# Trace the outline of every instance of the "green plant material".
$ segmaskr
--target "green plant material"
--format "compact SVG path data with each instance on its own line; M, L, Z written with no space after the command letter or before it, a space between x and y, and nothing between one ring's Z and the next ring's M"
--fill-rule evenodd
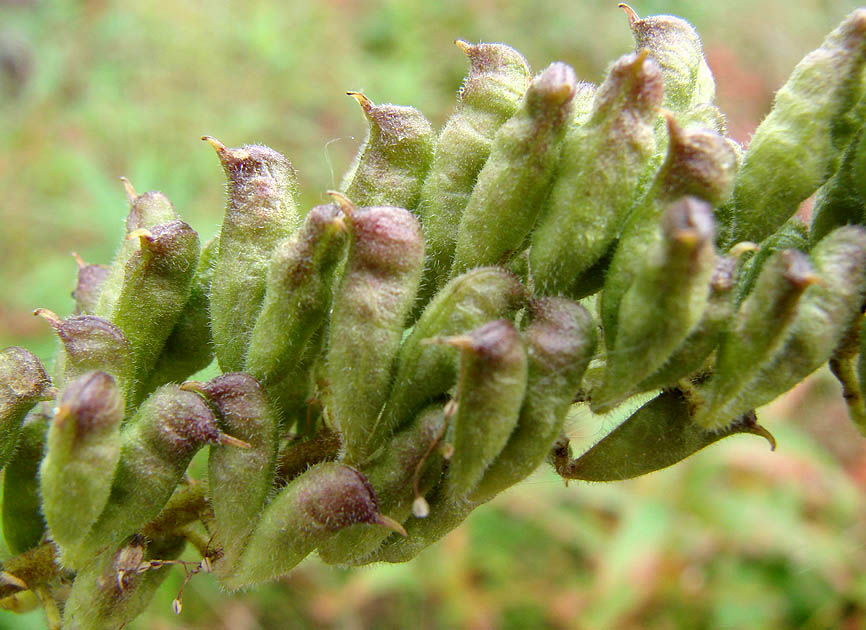
M625 4L618 4L626 13L636 46L636 51L647 50L651 58L660 66L664 80L664 107L677 112L683 112L691 110L697 106L713 102L715 95L715 83L710 69L703 54L703 48L698 34L692 25L681 18L670 15L659 15L640 18L631 7Z
M629 395L632 387L661 367L685 339L689 332L700 320L707 305L709 284L715 263L712 208L697 198L686 197L670 206L661 221L662 240L659 247L647 250L645 266L637 272L631 285L624 294L619 306L616 341L608 345L606 371L602 386L590 394L594 413L605 413Z
M172 382L177 383L208 366L213 358L213 341L210 328L209 315L209 294L219 242L218 237L213 237L202 247L195 273L192 279L189 297L163 346L154 366L149 375L145 391L150 392L163 385Z
M286 158L270 148L259 145L248 145L238 148L228 148L213 138L205 135L204 139L213 146L222 165L227 179L228 199L219 239L219 249L214 267L210 296L211 327L214 343L214 351L222 371L241 371L243 367L249 341L265 295L267 267L278 244L295 232L301 223L301 216L296 202L297 186L295 170Z
M172 566L172 560L180 555L186 544L185 538L177 536L154 541L146 545L139 538L115 552L102 553L94 562L77 574L64 609L63 630L113 630L123 627L142 612L152 599L156 590L166 577Z
M176 385L166 385L159 389L144 401L122 431L120 459L114 472L110 495L104 510L80 544L70 546L65 550L64 559L71 568L83 568L95 557L107 550L111 552L127 538L155 518L169 499L196 451L204 445L221 443L247 446L221 432L208 406L199 395L179 389Z
M348 92L359 104L370 125L367 136L341 185L341 191L358 206L395 206L414 211L419 202L422 184L433 160L435 133L428 120L415 108L388 104L376 105L360 92Z
M52 539L61 549L80 542L105 508L112 486L112 471L116 469L121 449L120 425L124 415L125 403L122 391L113 377L104 372L97 371L84 374L68 382L61 396L59 406L49 426L45 455L41 463L39 476L42 499L42 510Z
M601 297L600 310L605 342L608 351L615 346L618 329L620 302L636 277L646 265L646 252L652 250L661 239L660 221L670 204L685 196L694 196L715 206L729 194L736 168L736 156L725 138L710 130L694 129L682 129L671 115L667 117L669 140L667 157L645 198L632 212L626 223L607 272Z
M621 57L612 67L607 78L595 94L591 113L584 125L571 125L563 142L557 178L533 233L530 254L530 268L534 289L541 294L585 297L574 288L593 284L582 277L597 264L608 251L619 234L638 193L639 183L655 150L654 126L663 94L662 77L658 67L643 53Z
M30 352L20 347L9 347L0 351L0 471L5 466L15 451L22 425L27 414L39 401L53 398L54 392L51 382L40 360Z
M398 522L405 523L412 515L414 502L425 494L439 481L442 471L443 457L433 449L442 438L446 425L445 415L442 405L433 404L419 413L412 423L394 435L380 458L364 469L363 473L374 490L379 503L379 509ZM363 565L370 561L370 556L388 537L393 537L398 533L374 524L360 523L342 530L318 546L317 554L325 562L331 564Z
M78 254L73 252L78 268L76 287L72 293L75 304L74 315L92 314L96 309L103 284L110 274L110 267L106 265L94 264L87 264Z
M214 406L220 430L248 443L250 448L238 448L234 445L213 444L210 448L208 467L208 478L215 526L214 544L222 550L222 556L214 567L218 576L223 577L231 573L258 518L265 506L274 478L279 438L278 432L279 422L263 389L251 376L243 373L227 373L205 383L185 383L183 387L200 393Z
M125 221L125 239L121 244L109 269L109 273L100 286L98 300L93 309L93 314L110 320L120 296L127 272L127 264L140 248L138 240L129 236L140 230L150 230L157 226L180 219L173 206L167 197L158 191L151 191L138 195L126 178L122 178L131 209Z
M787 249L794 249L804 253L810 253L808 227L799 217L793 217L787 221L775 232L762 242L759 249L745 261L737 278L737 285L735 291L735 302L738 306L750 293L766 261L777 252Z
M15 453L4 468L3 483L2 529L7 548L14 554L22 553L37 546L41 542L46 526L42 514L38 475L40 462L44 456L48 418L38 412L30 412L21 429Z
M764 362L755 377L741 385L740 390L721 405L714 405L714 413L704 412L700 406L703 395L699 391L695 421L710 430L724 428L730 418L769 402L813 372L826 362L860 313L866 288L866 230L857 226L844 226L832 232L816 245L811 254L811 260L820 281L810 285L800 299L796 314L779 349L770 360ZM713 388L711 379L704 387Z
M551 446L560 433L567 412L580 386L583 374L596 348L598 337L595 321L586 309L579 304L560 298L540 298L531 302L529 307L530 323L524 332L528 359L528 367L526 393L517 423L505 446L493 462L485 471L482 480L471 494L472 501L483 502L522 480L543 463Z
M773 450L776 446L774 437L758 424L754 412L747 413L717 431L706 430L693 422L687 400L679 390L668 390L645 404L615 429L580 457L572 459L567 440L558 442L550 455L557 473L565 479L578 479L590 481L614 481L632 478L671 466L723 438L739 433L749 433L761 436L768 440Z
M56 577L60 572L60 566L56 559L56 548L51 542L45 542L11 558L3 564L0 574L0 598L5 598L15 594L20 593L31 587L37 587L47 583Z
M285 445L280 451L278 458L275 479L276 484L281 487L304 472L312 465L337 460L341 449L340 433L327 427L323 427L308 439L294 440Z
M393 385L380 418L370 436L370 446L378 445L396 428L410 419L426 404L449 391L457 381L458 363L452 350L442 345L429 343L429 339L466 333L492 320L507 316L524 305L527 291L515 276L499 267L481 267L465 273L451 280L427 307L402 345L397 358Z
M222 580L224 586L232 590L272 579L288 572L322 542L342 529L358 523L375 524L402 532L401 526L379 512L376 496L367 479L355 469L339 463L322 463L311 468L288 484L265 509L236 568Z
M504 447L517 424L526 389L528 362L523 341L513 323L507 320L495 320L464 335L440 338L438 342L456 347L461 350L460 371L457 394L457 409L452 420L453 426L448 438L454 449L444 481L446 495L452 500L463 499L478 485L487 469Z
M265 298L253 331L246 359L245 370L267 388L280 384L309 345L330 310L338 265L344 257L348 233L338 207L334 204L315 206L306 217L302 226L296 233L277 247L270 262Z
M755 132L736 181L731 202L720 214L720 245L726 248L740 241L761 241L795 213L800 203L818 189L836 170L840 156L856 130L848 118L864 92L861 77L866 58L866 10L858 9L850 14L825 40L820 47L807 55L797 66L784 86L777 92L773 108Z
M123 333L116 325L100 317L89 315L73 316L63 320L47 309L35 309L34 314L46 320L56 333L62 345L62 351L58 353L55 363L55 376L58 386L94 370L101 370L113 376L125 397L133 386L134 370L131 345Z
M330 389L329 409L343 437L347 463L363 464L375 446L368 441L390 387L393 363L403 336L403 326L411 308L420 280L424 257L423 238L418 220L406 210L390 207L355 208L343 201L351 238L347 262L331 314L327 366Z
M427 256L419 308L423 307L448 278L457 241L457 230L479 174L488 159L496 132L516 111L530 80L530 71L526 60L514 49L502 44L470 44L458 39L457 44L470 60L470 69L458 94L457 110L449 117L438 137L431 168L422 188L418 212L423 227Z
M452 277L478 266L504 263L520 251L535 222L542 203L549 190L558 157L561 140L567 128L577 84L574 72L568 65L557 62L549 66L531 82L517 111L499 130L494 139L490 156L479 174L459 224Z

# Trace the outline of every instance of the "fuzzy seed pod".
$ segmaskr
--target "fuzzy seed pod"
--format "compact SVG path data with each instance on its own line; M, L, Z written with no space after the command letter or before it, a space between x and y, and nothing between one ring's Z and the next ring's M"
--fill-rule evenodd
M422 185L433 160L435 133L428 120L415 108L388 104L376 105L365 96L357 92L348 92L359 104L370 125L367 136L341 185L341 191L358 206L395 206L414 211L418 204Z
M232 590L266 581L287 573L320 544L342 529L358 523L375 524L402 531L400 525L379 513L375 493L366 478L355 469L339 463L323 463L313 467L287 485L265 509L236 567L221 580L223 586Z
M671 466L719 440L737 433L749 433L763 436L775 449L775 439L758 424L753 412L747 413L720 431L711 431L701 428L692 421L689 411L689 404L678 390L669 390L652 399L585 453L573 460L566 441L557 443L552 453L552 460L557 473L565 479L578 479L590 481L613 481L633 478Z
M779 349L769 361L765 361L756 375L741 386L738 392L716 408L713 414L701 411L699 391L697 400L698 408L694 420L709 430L723 428L735 417L750 409L766 404L795 385L826 362L860 313L866 288L866 230L857 226L844 226L832 232L815 246L810 258L820 281L810 285L799 300L796 314L788 329ZM705 387L713 388L711 379Z
M704 57L701 41L693 26L681 18L669 15L659 15L640 18L627 4L618 4L625 11L636 43L636 51L647 50L654 61L660 66L664 80L664 107L678 112L689 110L698 105L713 102L715 95L715 83L709 67Z
M121 447L120 427L125 408L123 394L113 377L104 372L97 371L84 374L67 383L48 432L46 454L40 466L40 483L42 498L42 509L53 540L61 549L79 542L98 518L107 502L112 484L112 474L118 463Z
M210 409L200 396L170 384L159 389L144 401L121 432L121 455L114 475L109 499L103 512L80 544L69 547L65 556L67 563L74 568L84 567L96 553L115 548L127 537L137 531L155 517L170 498L194 454L205 444L238 443L220 431Z
M457 110L446 122L438 138L430 171L423 184L418 212L424 231L427 260L419 308L424 306L448 278L457 241L457 230L480 171L489 157L494 137L499 129L516 111L529 83L530 71L526 60L515 50L502 44L471 44L458 40L457 44L470 60L470 70L458 95Z
M624 56L612 67L607 79L596 92L591 115L584 125L571 127L564 140L556 180L532 236L530 255L530 269L536 291L545 295L575 295L574 286L588 284L580 278L599 261L611 247L635 201L640 181L655 150L654 127L663 93L661 72L645 53Z
M28 412L41 400L46 400L53 396L52 384L40 360L30 352L20 347L8 347L0 351L0 471L4 467L14 453L23 421Z
M519 252L535 222L542 202L549 191L562 139L567 127L577 82L573 69L565 63L553 63L532 81L517 111L499 130L495 136L490 156L479 175L460 222L453 266L451 272L452 277L478 266L504 263Z
M5 468L3 476L3 490L2 523L3 537L10 552L17 554L36 547L40 542L46 527L42 513L38 479L39 463L44 456L48 419L42 414L35 411L30 413L22 426L15 451Z
M338 263L343 259L348 236L346 227L335 204L315 206L307 216L301 228L291 237L279 245L274 253L269 266L266 295L252 334L244 369L267 388L279 383L298 361L330 310Z
M371 445L384 443L391 431L412 418L427 403L451 389L457 381L458 363L452 350L440 344L429 343L429 339L466 333L492 320L507 316L524 305L527 291L514 275L498 267L484 267L470 271L451 280L427 307L400 348L396 363L394 382L381 416L370 438Z
M327 372L331 395L330 411L343 437L347 463L361 464L377 445L370 444L369 439L390 387L393 365L403 334L403 328L418 287L424 258L423 238L418 220L406 210L389 207L355 208L345 202L344 209L351 236L348 258L331 314L327 363Z
M797 65L787 83L777 92L773 109L764 119L753 135L735 186L731 202L720 214L720 245L726 248L740 241L760 241L769 235L795 213L800 203L821 186L835 171L841 154L856 130L845 121L863 94L861 76L866 60L866 9L861 8L848 15L836 30L830 33L819 48L810 53Z
M210 503L214 511L215 545L223 550L223 555L214 567L218 575L225 576L233 570L248 538L264 508L273 483L279 437L278 432L279 422L263 389L251 376L243 373L229 373L217 377L206 383L185 383L182 388L199 392L214 406L219 427L222 431L248 443L250 447L242 449L232 445L212 445L209 452L208 473Z
M416 497L413 481L418 480L417 491L423 495L438 482L441 475L443 458L433 449L445 430L445 415L441 405L432 405L420 413L409 426L398 432L391 438L382 456L362 471L374 490L379 503L380 510L402 524L412 515L413 503ZM342 530L322 543L317 550L318 556L327 564L339 564L362 565L367 563L371 554L388 538L395 536L395 532L382 527L365 524L357 524Z
M118 327L103 318L90 315L79 315L62 320L54 313L46 309L37 309L33 312L47 321L55 331L62 345L62 352L58 353L55 365L55 371L60 385L94 370L102 370L114 377L125 397L131 386L134 375L133 358L129 341Z
M707 203L692 197L686 197L670 207L663 217L661 241L657 247L643 253L647 258L644 267L638 270L631 285L624 294L619 306L616 341L608 347L605 377L602 387L592 394L592 408L595 413L604 413L628 396L636 384L660 368L685 339L689 332L700 320L707 303L708 293L707 289L715 263L712 209Z
M454 449L444 481L444 490L449 500L461 500L466 498L482 479L484 473L503 449L517 424L526 389L528 362L523 340L513 323L507 320L496 320L464 335L442 338L440 342L459 348L461 352L460 372L457 395L457 407L449 437Z
M294 168L284 156L265 146L251 145L229 149L213 138L205 136L205 140L215 148L227 178L228 200L220 235L220 242L211 285L210 300L211 325L215 354L223 372L243 370L248 344L265 294L267 270L272 254L279 243L294 233L301 223L301 216L296 204L297 184Z
M169 382L178 383L208 366L213 358L213 342L209 322L209 294L219 242L218 237L213 237L202 247L196 270L191 283L190 294L148 377L148 383L143 390L149 392Z
M77 284L72 294L75 304L74 315L91 314L95 311L103 284L110 273L110 267L106 265L88 264L77 254L73 253L78 266Z
M583 374L596 348L598 335L596 324L589 312L579 304L560 298L540 298L530 304L529 311L531 322L524 333L528 358L527 388L517 425L504 448L485 472L480 484L471 494L472 501L484 502L525 478L543 462L552 444L561 431L566 414L580 386Z

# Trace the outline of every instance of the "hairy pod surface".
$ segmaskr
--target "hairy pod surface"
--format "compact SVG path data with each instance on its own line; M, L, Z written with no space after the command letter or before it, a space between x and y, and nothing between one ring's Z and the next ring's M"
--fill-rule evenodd
M37 546L42 539L46 526L42 513L38 479L39 463L44 456L48 419L46 415L34 410L28 416L21 428L15 451L4 470L3 479L3 494L2 521L3 537L10 552L16 554L24 552Z
M227 179L228 199L219 239L219 245L210 292L211 327L214 341L214 351L223 372L243 370L247 348L265 293L267 268L276 246L294 232L301 223L301 216L296 202L297 182L294 168L284 156L270 148L259 145L248 145L238 148L227 148L213 138L203 137L215 148Z
M75 302L74 315L91 314L95 311L103 284L111 271L109 265L88 264L76 254L74 254L78 265L78 270L76 286L72 293L72 297Z
M108 500L121 449L120 428L125 409L123 393L113 377L106 372L94 371L82 375L68 382L63 392L48 431L45 456L40 465L40 487L42 498L42 510L52 538L61 550L80 541L100 515Z
M376 105L362 94L355 92L347 93L357 100L369 124L368 134L341 186L341 191L358 206L396 206L412 211L418 206L422 185L433 160L435 133L429 121L416 108L389 104Z
M424 182L417 211L423 227L427 254L420 306L424 305L447 280L456 246L458 226L479 174L488 159L496 132L516 111L530 80L530 69L522 55L506 45L489 43L471 44L458 40L458 45L470 60L470 69L458 94L457 110L448 119L438 137L430 171Z
M30 410L41 400L49 398L53 392L51 380L38 357L23 348L13 346L0 350L0 470L4 467L14 453L23 421Z
M625 56L616 62L595 95L591 112L583 125L571 125L564 139L555 182L532 236L529 262L534 289L541 294L582 297L574 288L588 284L580 278L604 256L618 235L638 192L638 186L655 148L654 126L663 93L661 71L643 54Z
M556 61L534 79L527 90L517 111L499 130L494 139L490 156L479 174L459 224L455 254L451 275L457 275L475 267L503 263L519 252L536 220L540 206L549 190L559 152L560 144L567 127L577 83L573 68Z
M735 289L735 303L739 306L752 290L763 266L769 258L777 252L787 249L794 249L808 254L810 250L808 227L799 217L793 217L787 221L775 232L762 242L758 251L751 255L747 252L744 257L749 256L744 263L737 279L737 285Z
M855 131L850 125L842 124L863 94L861 74L866 60L866 9L861 8L850 14L825 40L819 48L810 53L797 65L788 81L776 94L774 106L753 135L735 186L731 202L720 215L720 245L728 247L739 241L761 241L795 213L800 203L821 186L835 172L839 157Z
M346 463L362 463L378 445L371 444L369 440L390 387L393 364L402 339L403 329L418 288L424 260L424 245L419 221L405 209L388 207L352 208L347 218L350 234L348 258L331 313L327 369L330 392L330 411L343 436Z

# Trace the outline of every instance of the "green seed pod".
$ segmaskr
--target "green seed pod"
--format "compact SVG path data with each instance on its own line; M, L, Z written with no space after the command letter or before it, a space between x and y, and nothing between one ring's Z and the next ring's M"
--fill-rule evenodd
M710 431L702 428L693 422L689 412L689 404L678 389L664 392L641 407L619 426L577 459L572 459L567 442L558 442L552 453L554 468L565 479L578 479L590 481L615 481L633 478L671 466L719 440L737 433L749 433L762 436L775 448L775 440L757 421L753 411L748 413L719 431Z
M0 471L4 467L14 453L23 421L28 412L41 400L49 399L54 393L51 382L40 360L30 352L20 347L8 347L0 351Z
M166 385L159 389L144 401L121 433L122 444L120 458L114 476L110 495L106 507L81 544L68 547L65 559L72 568L84 567L94 555L106 549L116 548L125 538L136 532L156 516L169 499L184 473L193 455L205 444L225 444L246 445L220 431L208 406L199 395L181 390L176 385Z
M301 223L301 216L296 204L297 186L295 170L285 157L265 146L251 145L230 149L206 135L204 139L214 147L225 171L228 189L228 201L221 229L219 250L214 268L210 297L211 326L215 346L214 350L222 371L239 371L243 369L248 344L265 294L267 270L271 256L279 243L294 233Z
M789 326L797 313L797 306L803 294L809 286L819 281L819 277L815 274L806 255L796 249L787 249L778 252L768 259L756 281L754 289L742 303L731 324L729 333L722 340L716 355L713 377L702 395L703 403L696 420L701 423L701 418L715 416L722 405L738 392L743 385L751 380L766 361L772 357L784 341Z
M397 358L393 385L381 416L370 436L370 447L385 443L390 432L414 417L426 404L450 390L457 381L458 363L452 350L440 344L432 344L425 341L435 337L458 335L477 328L491 320L507 316L524 305L527 291L514 275L498 267L485 267L472 270L451 280L427 307L402 345Z
M43 457L48 425L48 418L39 412L31 412L21 428L17 446L14 454L5 467L3 482L2 529L7 548L13 554L21 553L38 545L42 539L46 526L42 515L38 476L39 464Z
M516 113L497 131L489 158L480 173L459 223L454 263L450 274L454 276L475 267L502 263L519 252L535 222L540 206L549 190L559 152L561 140L567 128L577 81L572 68L565 63L553 63L532 81Z
M574 285L586 283L581 279L608 251L621 230L627 215L633 206L644 171L655 150L654 125L663 93L660 70L644 53L622 57L612 68L606 80L596 93L591 116L583 125L570 127L564 140L556 180L532 236L530 255L530 269L536 291L545 295L574 295Z
M307 216L300 230L278 246L270 262L265 299L254 328L246 358L245 370L267 388L280 381L297 362L330 310L337 266L344 256L347 239L347 231L336 204L315 206Z
M219 241L217 237L213 237L202 247L195 273L192 280L189 297L164 345L148 378L144 391L151 392L160 386L170 382L178 383L209 365L213 358L213 343L209 321L209 293Z
M98 300L91 314L110 319L123 286L127 271L127 263L139 249L139 241L128 237L138 230L150 230L159 225L180 219L173 206L166 196L157 191L150 191L138 196L127 179L122 178L130 205L130 211L126 220L126 238L121 244L110 267L108 275L100 286Z
M638 383L661 367L685 339L689 332L700 320L707 304L709 283L715 263L712 209L710 205L694 197L686 197L669 208L662 220L662 241L658 247L643 252L647 259L644 267L637 272L631 285L624 294L619 306L616 341L608 347L605 377L601 388L591 394L594 413L604 413L627 397Z
M115 630L123 628L144 610L152 600L158 588L172 568L172 561L180 555L186 544L186 539L177 535L151 541L145 548L143 541L137 539L118 550L101 554L96 560L77 573L64 608L63 625L64 630Z
M866 173L866 127L861 127L856 134L843 155L842 162L838 170L817 192L812 211L812 218L809 233L809 239L812 244L816 243L837 227L848 224L866 224L866 198L862 193L862 180Z
M741 240L760 241L769 235L795 213L800 203L821 186L835 172L840 155L856 130L846 120L863 93L861 77L866 58L866 9L858 9L852 13L826 38L821 47L810 53L799 63L785 85L776 93L775 104L753 135L735 186L731 202L720 214L720 245L726 248Z
M626 13L636 44L636 51L647 50L652 58L661 68L664 79L664 107L679 112L688 110L699 104L712 103L715 97L715 85L711 71L704 57L701 41L693 26L681 18L669 15L650 16L641 19L632 8L625 4L618 4Z
M412 515L416 489L422 496L438 482L441 475L443 458L433 450L445 430L445 415L441 405L431 405L419 414L412 424L394 435L380 459L364 469L363 473L374 489L380 510L402 524ZM361 523L341 530L318 546L317 554L327 564L362 565L367 563L371 554L388 538L394 536L394 532L382 527Z
M618 331L617 324L620 302L637 274L645 265L646 252L653 249L663 236L659 227L661 218L672 203L687 195L693 196L715 205L726 198L730 191L736 168L736 156L726 139L712 131L700 129L682 129L673 117L667 115L669 141L667 157L645 198L633 211L627 220L608 269L601 298L600 310L606 348L613 348Z
M313 467L287 485L265 509L236 567L221 580L222 585L231 590L267 581L287 573L320 544L342 529L358 523L376 524L402 532L401 526L379 512L375 493L366 478L355 469L339 463L323 463Z
M122 288L108 319L121 330L129 341L135 378L126 399L129 407L135 406L146 394L144 388L148 376L190 296L192 279L195 273L199 252L199 239L195 231L181 220L155 226L151 229L131 233L140 243L140 248L128 259Z
M348 463L362 464L375 446L368 441L390 387L393 363L403 336L403 327L413 303L420 279L424 258L423 238L418 220L406 210L389 207L353 208L347 200L338 198L343 206L351 236L348 258L331 314L327 363L327 376L330 388L329 412L342 433Z
M462 336L439 338L440 342L459 348L461 352L460 372L457 395L457 407L449 437L455 451L450 459L444 483L446 496L452 500L464 499L477 487L487 469L503 449L517 424L526 389L528 362L523 340L513 323L507 320L495 320Z
M555 440L560 433L567 412L580 386L583 374L596 348L598 336L596 324L589 312L579 304L560 298L541 298L532 302L529 309L531 322L524 333L527 347L528 371L526 395L516 427L504 448L485 472L480 484L471 494L472 501L484 502L520 481L541 465Z
M657 371L639 383L635 392L649 391L672 386L681 379L694 375L701 370L727 330L734 313L733 291L737 260L733 257L719 257L710 280L707 305L699 322L688 334L685 339Z
M355 203L361 206L397 206L413 211L418 205L422 185L433 160L435 133L428 120L416 108L386 104L377 106L364 95L357 92L348 92L360 105L370 125L368 134L341 186L341 191Z
M788 220L774 233L765 239L760 245L760 249L747 259L738 275L735 293L735 302L738 306L748 295L752 290L763 266L770 257L777 252L787 249L795 249L807 254L810 250L808 228L802 220L795 216Z
M100 317L89 315L79 315L62 320L54 313L46 309L35 309L34 314L46 320L54 330L62 344L62 352L58 353L55 363L55 369L60 385L94 370L101 370L108 373L115 378L124 396L132 385L134 367L130 344L120 328Z
M58 409L49 427L46 454L40 466L40 483L42 498L42 510L52 538L61 549L80 541L100 515L108 499L121 448L120 427L125 408L123 394L113 377L104 372L97 371L88 373L69 381L63 392Z
M110 267L105 265L87 264L78 254L73 252L78 268L76 289L72 292L72 297L75 301L75 307L74 314L92 314L96 309L102 287L110 272Z
M229 373L217 377L206 383L185 383L182 388L200 392L215 408L219 426L222 431L247 442L251 448L240 449L230 445L211 445L209 454L208 473L210 501L214 514L214 544L224 552L214 567L218 575L224 577L233 570L248 538L265 506L274 478L279 437L278 432L279 422L263 389L251 376L243 373Z
M755 377L743 384L738 392L711 414L702 411L700 407L701 392L698 393L696 421L709 430L723 428L734 417L769 402L795 385L826 362L860 313L866 286L866 229L856 226L844 226L832 232L815 246L811 255L812 263L821 281L808 286L799 301L796 314L788 329L780 348L770 360L765 362ZM711 379L705 387L713 387Z
M424 232L427 255L420 307L424 305L447 280L456 246L458 226L479 174L489 156L496 132L515 112L529 82L530 70L524 58L515 50L502 44L470 44L457 39L457 44L469 58L470 70L458 95L457 110L446 122L438 138L430 171L423 185L418 210Z

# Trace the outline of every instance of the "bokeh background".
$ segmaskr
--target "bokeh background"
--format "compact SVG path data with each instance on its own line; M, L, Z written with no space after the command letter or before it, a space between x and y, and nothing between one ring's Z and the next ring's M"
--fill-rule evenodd
M212 150L198 138L209 133L231 146L260 141L287 155L299 169L305 205L317 204L336 183L366 131L363 116L345 90L361 90L374 101L415 105L439 127L450 112L467 63L452 40L504 41L521 50L536 70L557 59L571 64L582 79L600 82L607 64L633 48L626 20L614 1L570 0L428 2L131 0L0 0L0 346L23 344L47 360L55 349L47 324L30 314L36 306L68 314L76 270L71 250L90 262L108 262L122 233L127 204L118 176L127 175L137 190L162 189L205 240L217 231L223 207L223 176ZM348 571L324 566L313 557L282 582L244 595L225 596L208 576L198 576L185 588L183 615L173 616L170 608L184 575L178 568L148 611L130 629L422 628L757 629L866 627L866 443L848 424L837 385L822 371L759 414L780 441L775 454L753 435L731 438L667 471L619 484L563 484L545 470L473 514L465 525L409 564ZM694 22L702 36L732 137L745 142L797 61L858 4L848 0L695 0L663 1L633 0L638 14L675 13ZM576 441L593 442L616 420L573 417L568 426ZM42 628L39 611L19 616L0 612L0 628Z

